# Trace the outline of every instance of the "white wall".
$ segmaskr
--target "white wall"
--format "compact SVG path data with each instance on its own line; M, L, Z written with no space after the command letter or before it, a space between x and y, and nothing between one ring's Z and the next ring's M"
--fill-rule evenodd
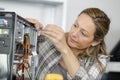
M106 40L108 52L110 52L110 51L114 46L117 42L119 39L120 41L120 21L119 23L120 19L119 21L120 17L120 8L119 10L120 4L120 0L68 0L67 13L67 20L66 18L67 22L66 29L68 31L74 22L80 12L84 9L90 7L97 7L101 9L106 13L107 13L111 20L111 23L110 30L107 36L106 37L105 42Z
M65 26L64 27L65 23L63 22L64 16L63 18L64 12L65 12L63 6L64 8L64 2L61 0L60 1L56 0L0 0L0 8L5 8L5 11L11 11L15 12L19 15L25 18L27 17L28 18L33 18L38 20L44 25L51 24L55 24L60 26L64 28Z

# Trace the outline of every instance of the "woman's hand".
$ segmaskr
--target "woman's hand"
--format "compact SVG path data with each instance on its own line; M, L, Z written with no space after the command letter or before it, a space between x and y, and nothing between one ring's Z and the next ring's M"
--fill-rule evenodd
M40 30L43 26L38 20L31 18L27 18L25 19L31 23L33 23L37 31L37 35L39 36L40 34Z
M53 41L54 44L58 49L61 53L65 53L64 52L68 46L67 45L64 31L63 29L55 25L50 24L48 25L44 28L44 35Z
M71 76L73 79L75 77L76 73L78 70L80 66L78 59L76 57L72 51L67 44L65 36L65 34L62 28L58 27L55 25L50 24L48 25L44 28L44 35L53 41L54 44L61 53L62 54L62 58L64 63L63 64L61 63L62 66L67 69L68 72Z

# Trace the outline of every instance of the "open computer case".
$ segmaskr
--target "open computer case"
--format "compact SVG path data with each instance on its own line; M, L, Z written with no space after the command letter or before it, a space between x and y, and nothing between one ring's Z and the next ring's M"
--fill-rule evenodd
M14 12L12 12L0 11L0 80L34 80L35 71L34 60L32 52L36 52L37 34L33 24L29 22L20 16L18 15Z

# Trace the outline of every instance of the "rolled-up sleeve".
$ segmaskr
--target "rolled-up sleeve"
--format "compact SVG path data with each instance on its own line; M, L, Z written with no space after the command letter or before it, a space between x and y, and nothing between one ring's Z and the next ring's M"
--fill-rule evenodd
M100 71L100 68L98 67L100 67L97 61L95 62L91 65L88 65L86 68L84 64L84 66L82 65L80 65L79 69L76 74L75 77L75 79L73 80L100 80L97 78L101 78L99 76L103 75L102 74ZM105 69L106 65L106 64L108 60L106 56L100 56L99 59Z

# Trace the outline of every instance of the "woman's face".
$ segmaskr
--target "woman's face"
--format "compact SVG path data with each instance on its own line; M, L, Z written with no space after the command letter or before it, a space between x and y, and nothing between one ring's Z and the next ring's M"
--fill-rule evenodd
M80 49L84 49L88 47L93 44L93 42L95 30L96 29L91 17L83 13L83 14L80 15L75 22L71 28L69 32L68 38L68 42L67 40L69 46L72 48Z

